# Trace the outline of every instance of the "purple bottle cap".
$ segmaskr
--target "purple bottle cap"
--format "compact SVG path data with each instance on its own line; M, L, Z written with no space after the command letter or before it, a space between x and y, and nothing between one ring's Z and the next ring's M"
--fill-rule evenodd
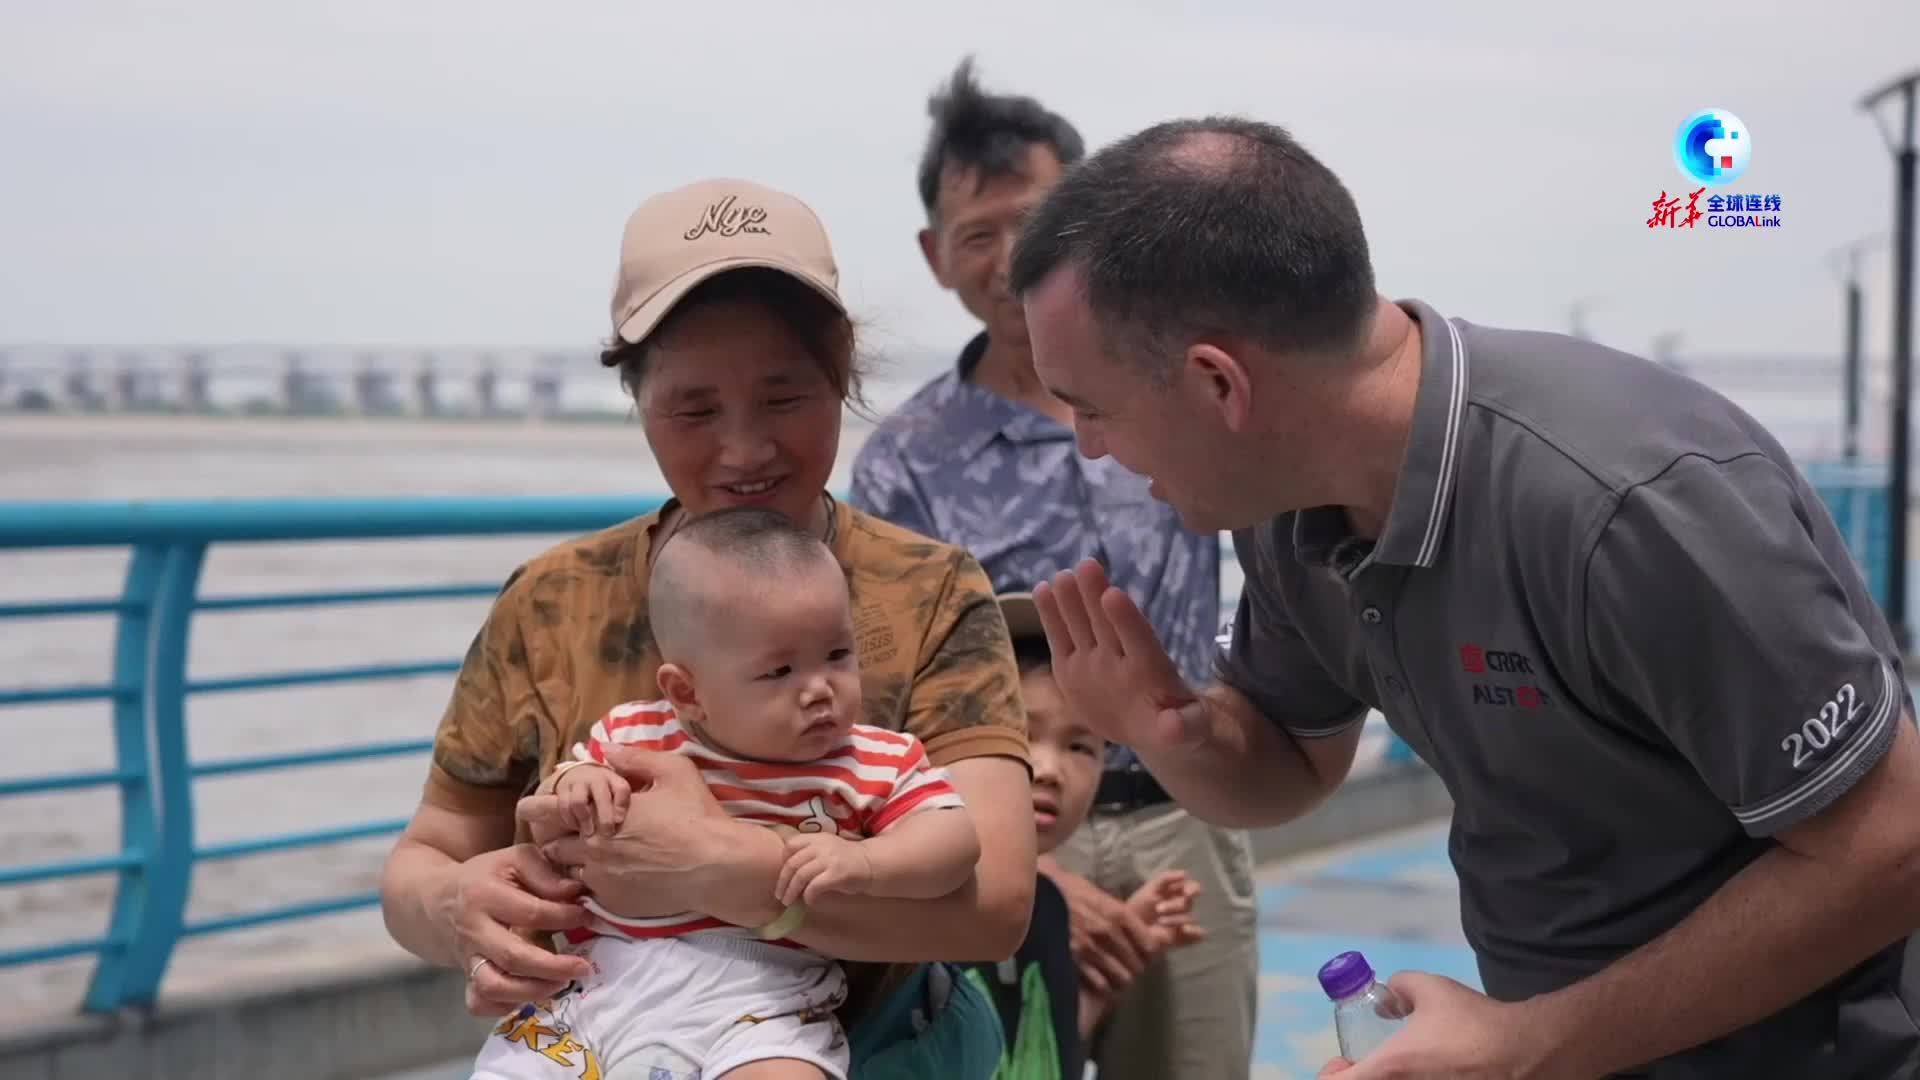
M1337 1001L1362 991L1375 979L1375 972L1361 953L1356 951L1348 951L1340 954L1328 961L1318 972L1318 980L1329 999Z

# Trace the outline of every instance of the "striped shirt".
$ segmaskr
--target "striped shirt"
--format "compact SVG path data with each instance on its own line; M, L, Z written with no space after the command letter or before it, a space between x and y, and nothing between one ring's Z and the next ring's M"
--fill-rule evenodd
M802 833L825 832L860 838L875 836L908 815L919 810L961 808L965 804L943 770L930 764L920 742L913 735L861 724L854 724L836 747L815 761L790 763L742 759L700 742L680 721L670 701L658 700L618 705L593 726L588 741L574 746L575 759L605 763L607 746L618 745L684 755L696 763L709 790L730 816L768 826L786 826ZM585 901L597 933L642 938L677 936L702 930L737 929L720 920L694 912L648 917L617 917L590 899Z

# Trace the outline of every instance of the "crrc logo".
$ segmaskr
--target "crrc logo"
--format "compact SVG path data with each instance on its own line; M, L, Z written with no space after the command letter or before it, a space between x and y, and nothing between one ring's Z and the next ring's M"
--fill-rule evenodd
M1527 657L1520 653L1500 650L1487 650L1477 645L1468 644L1458 647L1463 670L1469 673L1495 672L1517 674L1534 674L1533 670Z

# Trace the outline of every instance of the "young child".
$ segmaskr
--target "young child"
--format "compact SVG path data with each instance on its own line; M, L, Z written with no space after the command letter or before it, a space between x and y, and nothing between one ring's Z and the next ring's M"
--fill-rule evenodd
M783 830L788 851L775 891L789 913L763 929L733 927L696 912L614 912L588 898L592 929L568 938L597 968L595 975L539 1007L529 1005L503 1023L479 1055L476 1077L558 1077L554 1063L513 1044L513 1028L542 1010L603 1075L730 1080L845 1080L849 1051L833 1011L845 1000L845 978L836 962L785 939L806 904L832 892L913 899L942 897L966 883L980 854L977 834L958 794L912 736L856 723L863 705L848 591L842 570L824 543L775 512L736 508L691 520L661 546L649 584L651 628L664 659L657 680L665 699L616 706L540 787L559 796L563 823L585 834L611 831L620 824L632 794L626 780L604 764L608 746L623 745L684 754L696 761L710 789L730 814ZM659 1066L664 1049L674 1065Z
M998 1005L1008 1047L996 1080L1080 1080L1085 1068L1085 1044L1112 1007L1106 996L1089 988L1080 977L1071 951L1071 925L1067 903L1057 886L1043 873L1036 880L1034 908L1026 939L1013 959L997 964L971 964L967 971ZM1043 859L1071 836L1090 812L1101 775L1106 743L1069 711L1052 677L1050 653L1030 594L1009 592L998 597L1019 664L1033 774L1032 795L1038 850ZM1147 928L1147 943L1156 952L1198 940L1203 932L1191 920L1191 906L1199 887L1180 871L1166 871L1148 880L1125 902L1132 915Z

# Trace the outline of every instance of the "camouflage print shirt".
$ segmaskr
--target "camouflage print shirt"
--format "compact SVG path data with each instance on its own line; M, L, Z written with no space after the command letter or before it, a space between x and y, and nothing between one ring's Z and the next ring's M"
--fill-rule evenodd
M964 349L955 370L935 378L883 421L856 455L849 498L859 508L929 537L967 548L984 566L997 592L1024 590L1089 556L1101 561L1113 582L1135 600L1188 680L1199 685L1211 681L1220 617L1220 538L1184 529L1175 510L1150 496L1147 481L1107 458L1092 461L1078 453L1071 428L969 381L988 343L984 333ZM1124 768L1135 759L1130 749L1110 745L1107 768Z

